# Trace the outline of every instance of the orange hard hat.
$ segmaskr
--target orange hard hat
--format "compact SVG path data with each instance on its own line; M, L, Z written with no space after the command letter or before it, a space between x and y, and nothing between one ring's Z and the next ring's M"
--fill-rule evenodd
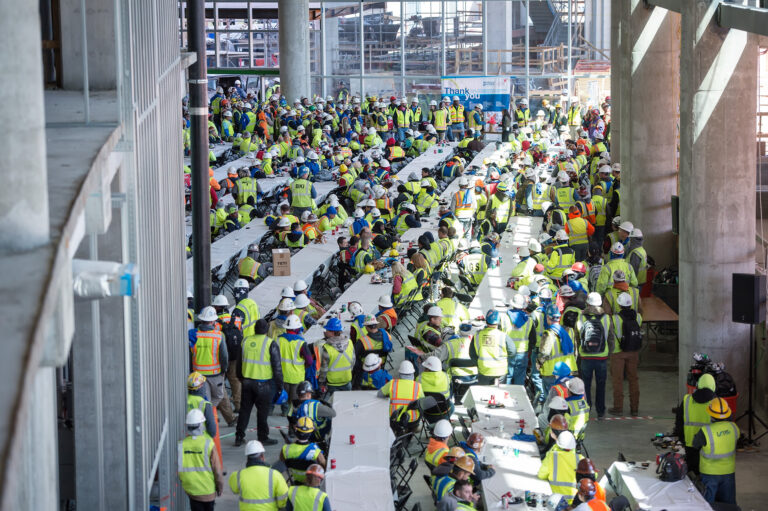
M315 476L324 480L325 472L322 466L318 464L311 464L307 469L305 473L306 475L310 475Z
M214 176L214 172L212 168L209 167L209 176L212 177Z
M445 456L450 458L457 459L466 456L466 452L461 448L457 446L453 446L448 452Z
M475 186L478 187L484 187L485 185L483 180L482 179L478 179L477 181L476 179Z
M563 431L568 430L568 422L562 414L555 414L550 420L549 425L552 430Z

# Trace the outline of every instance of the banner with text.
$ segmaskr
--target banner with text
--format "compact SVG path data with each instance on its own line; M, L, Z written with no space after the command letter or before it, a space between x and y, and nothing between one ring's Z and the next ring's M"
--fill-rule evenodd
M485 119L492 124L497 124L500 120L500 112L510 106L510 76L445 76L441 78L442 84L443 97L447 96L452 100L456 95L467 110L471 110L478 104L482 104Z

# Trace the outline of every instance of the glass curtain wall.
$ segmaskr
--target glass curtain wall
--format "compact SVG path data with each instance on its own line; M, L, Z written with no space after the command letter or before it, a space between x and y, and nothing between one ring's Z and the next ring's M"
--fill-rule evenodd
M600 9L610 20L609 0L437 0L357 1L323 0L310 2L309 25L313 94L336 97L343 89L355 94L373 94L379 96L418 97L423 106L440 96L441 76L505 75L512 77L510 93L516 98L527 97L534 109L546 98L557 101L577 94L583 103L597 104L609 94L610 48L604 48L604 39L589 41L590 35L600 32L593 26L585 27L585 12ZM249 69L266 75L279 69L278 2L221 0L206 3L208 47L208 65L212 73ZM180 43L186 45L185 2L180 2Z

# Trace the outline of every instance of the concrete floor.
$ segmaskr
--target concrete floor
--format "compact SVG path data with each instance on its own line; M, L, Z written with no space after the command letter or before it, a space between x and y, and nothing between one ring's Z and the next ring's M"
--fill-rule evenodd
M657 352L653 344L642 353L640 377L641 394L640 403L640 418L608 418L602 421L591 420L587 434L586 447L601 474L617 457L619 451L629 460L654 460L658 452L650 442L656 432L671 432L675 416L671 410L681 400L682 392L676 389L677 375L677 353L664 353L674 350L674 343L659 344ZM737 499L743 511L762 511L768 508L765 503L768 499L768 485L764 482L768 471L768 440L764 439L763 447L753 452L738 452L737 457ZM222 425L222 444L225 468L229 473L244 466L243 448L233 448L234 429ZM426 474L425 464L421 463L411 482L414 493L408 502L409 509L418 501L424 511L434 509L428 489L422 479L422 474ZM237 498L227 489L222 497L217 500L217 509L237 510ZM287 426L286 418L274 416L270 418L271 437L281 440L279 429ZM281 444L267 448L267 460L272 463L278 459ZM607 393L607 407L611 406L612 389L609 378ZM249 432L247 439L255 439L255 432ZM250 424L255 426L255 410ZM395 368L401 360L397 359L393 361ZM456 413L460 413L464 410L459 406ZM629 394L625 383L625 394Z

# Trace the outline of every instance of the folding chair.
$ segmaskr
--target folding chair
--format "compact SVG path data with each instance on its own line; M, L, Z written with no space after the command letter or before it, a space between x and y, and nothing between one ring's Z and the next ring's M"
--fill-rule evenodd
M437 504L437 496L432 485L431 476L429 475L423 475L423 478L426 484L430 491L430 493L432 497L433 503Z
M466 381L460 379L456 376L451 376L451 387L454 403L459 404L463 398L470 386L477 384L477 375ZM451 359L449 362L449 368L477 368L476 362L470 359Z
M469 419L463 416L459 416L459 421L462 427L462 433L464 437L465 441L467 441L471 433L471 423L467 424L468 420Z

